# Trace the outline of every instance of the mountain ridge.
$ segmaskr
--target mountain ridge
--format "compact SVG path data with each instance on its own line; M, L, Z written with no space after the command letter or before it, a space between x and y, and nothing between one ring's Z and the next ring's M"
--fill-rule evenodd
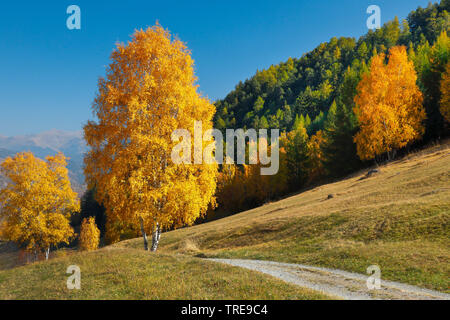
M17 153L29 151L39 158L44 159L48 156L62 152L65 156L69 158L68 162L69 176L72 184L72 188L79 194L83 193L85 189L84 183L83 164L83 158L87 148L82 135L82 131L66 131L54 129L36 134L31 134L12 136L6 136L0 135L0 163L7 157L12 156ZM4 186L6 182L5 178L0 175L0 187Z

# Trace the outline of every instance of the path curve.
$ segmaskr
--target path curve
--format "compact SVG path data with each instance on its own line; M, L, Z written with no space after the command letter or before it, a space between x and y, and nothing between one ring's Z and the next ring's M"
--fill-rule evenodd
M450 300L450 295L445 293L396 282L381 280L381 289L368 290L366 282L369 276L340 270L309 266L305 265L256 260L228 259L207 259L217 262L261 272L293 284L319 291L329 295L344 299L355 300L375 300L379 299L388 300Z

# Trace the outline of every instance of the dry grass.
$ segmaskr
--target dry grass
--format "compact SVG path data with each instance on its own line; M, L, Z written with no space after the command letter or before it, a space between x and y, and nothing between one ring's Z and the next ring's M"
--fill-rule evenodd
M18 248L11 243L4 241L0 240L0 270L9 269L22 264L21 261Z
M286 283L280 280L252 271L179 255L151 254L142 250L113 248L108 247L101 250L74 254L67 257L55 258L46 262L40 262L8 270L0 271L0 299L326 299L330 297ZM69 265L78 265L81 270L81 290L68 290L66 284L67 279L70 275L65 273Z
M294 196L220 220L163 234L159 254L150 254L142 250L142 239L133 239L93 252L72 254L33 264L14 268L15 251L0 250L0 299L322 299L322 295L293 286L259 273L205 261L195 257L251 258L316 265L364 273L369 265L377 264L381 267L382 278L409 283L442 291L449 292L450 262L450 146L446 144L432 148L379 168L381 172L366 179L361 179L367 172L360 172L344 180L315 188ZM82 291L69 291L66 287L66 268L72 264L79 265L82 271ZM328 194L334 194L334 198L327 200Z
M450 264L449 229L450 213L450 146L446 143L415 154L411 154L403 159L379 168L380 172L366 179L361 179L367 171L360 172L342 181L318 187L300 194L220 220L163 234L161 240L161 251L167 253L180 253L198 256L263 259L316 265L364 273L369 265L379 264L384 278L449 292ZM141 240L131 240L117 245L138 248L142 246ZM191 243L195 243L195 250L187 250L186 239ZM327 199L328 194L334 194L334 198Z

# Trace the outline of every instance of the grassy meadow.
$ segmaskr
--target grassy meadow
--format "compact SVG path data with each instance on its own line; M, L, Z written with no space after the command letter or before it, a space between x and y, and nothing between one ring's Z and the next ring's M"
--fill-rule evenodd
M51 260L18 266L19 253L2 243L0 247L0 299L327 299L334 298L292 285L260 273L207 261L207 257L257 259L306 264L346 270L365 274L368 265L378 264L381 268L382 278L416 285L449 293L450 272L450 227L450 144L446 143L380 167L379 172L369 177L362 171L341 181L317 187L279 201L216 221L163 233L158 254L145 252L141 238L124 241L92 252L78 252L71 250L56 251ZM82 290L68 290L66 269L71 264L79 265L82 273Z
M227 300L232 299L296 299L330 299L331 297L292 285L266 275L251 271L185 256L160 253L150 254L142 250L107 247L93 252L75 253L67 256L0 271L0 299L140 299L223 299ZM69 265L78 265L81 271L81 290L67 290L66 282L70 274L65 274Z
M208 223L164 233L161 238L161 253L177 253L200 257L259 259L306 264L346 270L365 274L367 266L376 264L381 267L382 278L416 285L449 293L450 265L450 146L448 142L380 167L378 173L366 178L366 170L339 182L323 185L277 202L270 203L258 208ZM115 245L121 247L142 248L142 239L133 239ZM331 193L333 198L327 199Z

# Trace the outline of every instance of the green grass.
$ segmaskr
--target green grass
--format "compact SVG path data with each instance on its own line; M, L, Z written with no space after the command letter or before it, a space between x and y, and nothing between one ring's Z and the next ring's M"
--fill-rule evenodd
M380 168L380 173L363 180L365 171L338 182L318 187L289 198L213 222L162 234L160 250L165 253L178 253L211 257L259 259L306 264L341 269L365 274L368 266L378 264L381 268L382 278L416 285L449 293L450 265L450 147L446 144L405 158ZM116 246L142 248L142 238L121 243ZM328 194L335 194L333 199L327 200Z
M57 258L11 269L0 271L0 299L329 299L330 297L280 281L272 277L248 270L180 255L152 254L142 250L113 248L106 248L93 252L78 253L65 257ZM69 276L66 272L69 265L78 265L81 271L81 290L68 290L66 283Z

